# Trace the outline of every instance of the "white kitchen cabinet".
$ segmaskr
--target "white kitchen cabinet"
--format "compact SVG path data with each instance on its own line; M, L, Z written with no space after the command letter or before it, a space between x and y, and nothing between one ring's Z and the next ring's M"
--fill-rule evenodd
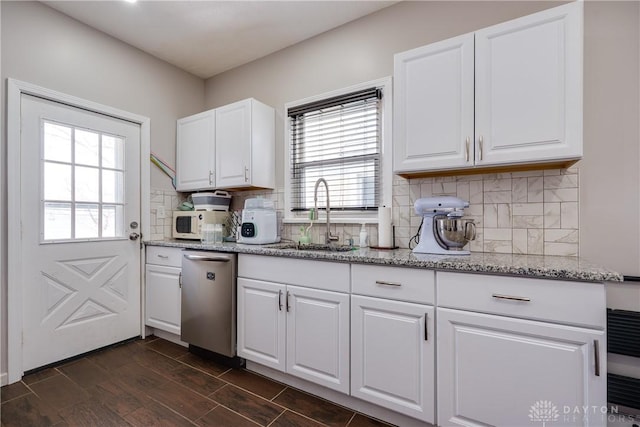
M237 351L239 356L244 358L281 371L285 371L286 339L286 318L283 304L285 298L286 286L269 282L238 278L237 285Z
M349 309L349 293L335 291L336 284L344 283L348 286L348 265L306 260L286 260L287 267L274 269L274 259L270 257L241 254L239 258L238 283L238 356L343 393L349 392ZM325 289L315 289L307 286L317 283L319 287L326 283ZM337 281L330 281L331 277L337 277Z
M397 172L457 168L473 164L474 104L474 34L466 34L395 55L394 82L394 168Z
M434 424L435 396L435 361L434 306L353 295L351 299L351 395L378 405Z
M437 318L438 425L495 426L527 425L533 421L554 421L553 425L607 425L599 410L606 406L606 373L605 296L603 283L585 283L444 272L438 272L436 276L438 301ZM552 406L558 410L558 419L533 419L537 407L546 416L553 413ZM597 413L581 413L583 407L597 408Z
M582 3L577 2L550 9L461 36L399 54L394 57L394 133L394 169L396 173L405 174L442 170L519 164L560 163L579 159L582 155Z
M216 188L227 189L233 189L250 187L259 188L275 188L275 116L274 109L254 99L247 99L238 102L220 107L215 110L215 138L216 166L215 170Z
M215 110L210 110L194 115L179 119L177 123L176 156L176 191L194 191L215 188Z
M180 284L181 262L181 249L177 248L155 247L147 247L146 259L145 304L145 325L178 335L180 334L181 320L181 289Z
M435 311L435 272L427 270L396 267L353 264L351 268L352 287L351 312L351 395L358 398L430 423L435 423Z
M503 426L529 425L533 421L554 421L553 425L571 426L606 425L606 420L599 410L606 407L606 343L604 331L581 328L466 311L438 308L438 425L484 426L488 425ZM530 418L533 410L546 402L551 402L538 419ZM597 408L597 413L580 411L585 408ZM570 414L565 414L565 408L569 408ZM553 407L557 410L555 419Z

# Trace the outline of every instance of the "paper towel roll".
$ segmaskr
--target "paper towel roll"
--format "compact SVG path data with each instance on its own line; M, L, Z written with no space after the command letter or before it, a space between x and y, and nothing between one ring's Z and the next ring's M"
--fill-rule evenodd
M378 247L388 248L393 247L392 234L392 212L391 207L378 207Z

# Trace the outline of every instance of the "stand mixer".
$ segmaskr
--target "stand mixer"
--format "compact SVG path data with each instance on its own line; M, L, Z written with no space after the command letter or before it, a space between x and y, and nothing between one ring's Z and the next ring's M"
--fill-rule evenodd
M413 250L414 253L457 255L469 255L470 251L462 249L470 240L474 240L476 236L476 228L472 219L463 219L464 209L469 206L468 202L456 197L447 196L421 198L415 201L414 207L416 214L423 217L419 243Z

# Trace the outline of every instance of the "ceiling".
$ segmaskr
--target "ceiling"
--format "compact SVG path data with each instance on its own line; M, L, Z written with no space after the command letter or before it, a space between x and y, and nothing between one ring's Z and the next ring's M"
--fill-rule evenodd
M396 1L225 1L164 1L152 0L135 2L113 1L43 1L49 6L71 17L197 76L207 78L254 60L389 6Z

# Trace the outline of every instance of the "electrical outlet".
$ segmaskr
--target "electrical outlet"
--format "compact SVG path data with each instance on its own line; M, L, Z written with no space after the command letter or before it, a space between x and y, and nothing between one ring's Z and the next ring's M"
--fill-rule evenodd
M156 218L159 219L164 219L166 218L164 206L158 206L156 209Z

